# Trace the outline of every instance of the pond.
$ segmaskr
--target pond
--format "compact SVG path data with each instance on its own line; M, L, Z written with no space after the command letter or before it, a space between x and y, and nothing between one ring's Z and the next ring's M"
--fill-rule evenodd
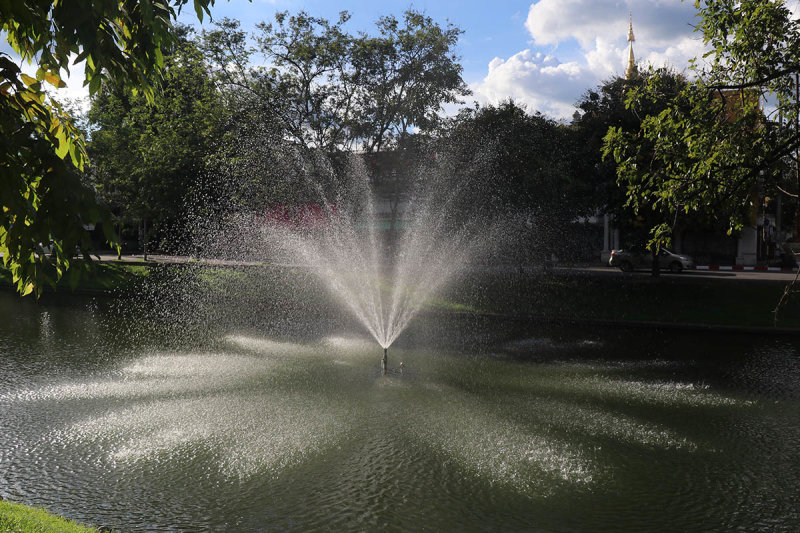
M309 320L309 324L214 325L205 337L180 343L130 330L114 313L115 303L104 299L47 296L38 302L0 293L0 497L39 506L84 522L130 531L796 531L800 526L800 361L796 338L723 333L544 325L530 322L429 314L419 317L389 351L390 376L380 377L378 345L346 320Z

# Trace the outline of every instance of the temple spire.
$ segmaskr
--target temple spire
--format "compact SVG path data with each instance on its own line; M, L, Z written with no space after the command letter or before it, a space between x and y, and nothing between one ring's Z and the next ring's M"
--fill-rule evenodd
M633 45L635 38L632 25L632 12L629 16L629 26L628 37L627 39L629 44L628 63L625 73L626 79L630 80L638 76L638 69L635 60Z

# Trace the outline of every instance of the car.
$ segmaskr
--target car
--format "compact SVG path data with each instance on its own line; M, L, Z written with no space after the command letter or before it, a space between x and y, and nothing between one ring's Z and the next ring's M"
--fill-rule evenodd
M651 252L643 247L634 246L627 249L612 250L609 262L609 266L616 267L625 272L629 272L637 269L652 269L652 257ZM686 269L692 269L696 266L693 258L689 256L675 253L666 249L662 249L658 254L659 269L667 269L674 273L679 273Z

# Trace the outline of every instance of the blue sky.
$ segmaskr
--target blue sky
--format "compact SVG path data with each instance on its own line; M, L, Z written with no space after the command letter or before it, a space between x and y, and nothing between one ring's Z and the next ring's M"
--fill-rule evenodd
M524 25L531 1L522 0L501 0L497 3L453 0L421 1L416 2L388 0L372 2L354 0L333 2L318 0L276 0L272 2L261 0L249 2L245 0L217 1L211 14L216 18L229 17L253 23L271 19L275 12L285 10L292 12L303 10L315 16L336 20L340 11L348 10L352 17L347 27L353 31L372 32L376 20L383 15L394 14L399 17L406 9L413 8L425 13L441 24L448 21L466 32L460 40L459 51L465 71L465 78L477 79L485 73L488 63L496 56L506 54L520 44L524 45L530 37ZM196 27L196 17L193 11L182 14L181 20Z
M588 89L624 71L626 61L628 17L632 13L636 39L635 48L637 60L659 66L670 65L679 70L686 69L690 58L700 54L704 49L692 26L696 21L692 0L493 0L386 0L380 1L348 0L335 1L315 0L217 0L211 15L216 19L227 17L239 19L245 28L254 27L256 23L272 19L276 11L306 11L311 14L334 20L342 9L351 12L350 30L372 32L376 19L385 14L401 15L408 7L424 12L443 25L447 20L464 30L457 49L464 67L464 78L474 93L466 102L495 103L508 98L555 118L568 120L575 110L573 104ZM82 97L87 93L82 87L82 68L75 68L67 88L58 92L58 96L70 98ZM179 17L182 22L198 25L193 9L189 6ZM10 52L4 39L0 44L0 52ZM34 67L23 67L27 71L34 71Z
M342 9L352 14L348 27L353 31L372 31L375 21L383 14L399 15L409 7L424 12L443 25L447 21L464 30L457 49L464 68L464 78L474 92L467 102L494 103L510 98L555 118L568 119L575 110L573 104L588 89L625 70L627 54L627 34L629 14L633 15L637 60L656 65L670 65L679 70L687 69L689 59L703 52L702 44L692 27L696 20L693 1L666 0L497 0L488 2L484 0L386 0L378 2L351 0L333 2L321 0L232 0L228 2L218 0L211 14L216 18L229 17L241 20L246 27L271 18L278 10L301 11L334 20ZM181 15L182 21L197 24L192 12Z

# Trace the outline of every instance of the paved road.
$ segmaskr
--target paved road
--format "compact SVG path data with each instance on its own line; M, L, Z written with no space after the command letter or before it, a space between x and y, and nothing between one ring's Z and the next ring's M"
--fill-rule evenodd
M696 278L726 280L752 280L791 281L797 276L797 272L761 271L722 271L700 270L693 270L691 271L685 271L679 274L674 274L667 272L662 272L661 275L665 278L675 277L684 278ZM627 277L634 276L650 276L650 271L638 271L630 273L624 273L617 269L604 266L586 266L584 267L575 267L574 270L584 271L591 274Z

